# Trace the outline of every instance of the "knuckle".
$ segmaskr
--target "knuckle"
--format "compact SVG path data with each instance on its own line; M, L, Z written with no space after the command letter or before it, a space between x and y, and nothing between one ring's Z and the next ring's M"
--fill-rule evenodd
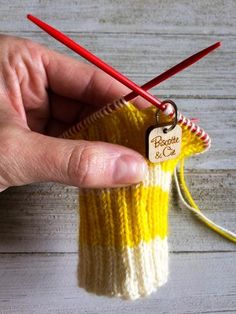
M2 132L1 137L1 145L0 150L1 148L1 156L4 156L8 158L15 155L17 148L19 148L15 140L15 137L11 135L5 134L7 132Z
M5 132L1 132L1 136L0 141L1 142L0 149L1 162L0 167L0 191L9 186L14 185L15 178L16 178L19 171L18 166L18 162L17 158L20 154L19 149L20 151L20 146L12 135L10 135L6 136Z
M28 139L27 132L21 130L17 127L13 125L10 125L6 126L2 127L4 128L0 128L0 134L1 132L0 141L1 142L0 149L0 155L2 159L2 162L4 159L6 163L10 165L17 164L18 164L23 157L23 156L26 150L27 152L27 145Z
M71 152L68 164L68 175L69 177L76 185L81 186L88 186L92 184L94 179L94 171L98 162L98 154L99 156L97 149L91 146L85 146L83 147L75 147Z

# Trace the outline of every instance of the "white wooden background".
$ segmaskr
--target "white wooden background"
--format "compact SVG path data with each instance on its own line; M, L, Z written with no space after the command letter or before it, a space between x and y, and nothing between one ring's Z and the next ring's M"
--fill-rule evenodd
M198 117L201 125L210 133L213 143L211 150L204 155L191 159L187 164L187 179L195 199L209 217L224 226L236 231L236 73L236 1L232 0L132 0L94 0L68 1L64 0L50 1L43 0L9 1L0 0L0 32L30 38L71 55L73 54L43 33L24 18L29 11L61 29L134 80L141 84L193 53L219 40L223 43L221 48L193 67L164 83L153 92L161 98L170 97L176 101L181 111L189 117ZM175 200L176 192L173 187L173 203L170 210L170 271L169 282L156 293L147 298L131 302L94 296L77 287L76 277L77 257L77 217L76 213L77 189L51 183L33 185L10 189L0 194L0 314L28 313L172 313L236 313L236 246L215 234L204 226Z

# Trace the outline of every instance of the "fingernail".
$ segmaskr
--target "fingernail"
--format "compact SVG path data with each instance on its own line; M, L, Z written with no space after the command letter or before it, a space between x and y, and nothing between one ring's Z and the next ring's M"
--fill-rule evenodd
M132 156L128 155L124 155L124 156L118 158L115 164L115 167L113 175L113 179L116 184L129 184L141 182L144 179L147 172L147 165L144 159L138 159Z

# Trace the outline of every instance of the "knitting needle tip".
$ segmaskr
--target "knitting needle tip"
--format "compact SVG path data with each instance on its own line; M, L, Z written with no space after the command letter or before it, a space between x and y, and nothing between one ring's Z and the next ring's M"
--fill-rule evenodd
M150 94L128 78L114 68L109 65L86 49L58 30L34 16L28 13L27 18L57 40L81 56L89 61L127 87L137 94L141 96L158 108L163 110L162 104L160 100Z
M144 90L148 90L159 84L164 81L187 68L198 61L217 48L221 46L221 42L219 41L208 47L198 52L184 60L183 61L164 72L145 84L140 87L144 89ZM127 102L133 99L138 96L134 91L125 96L124 98Z
M141 96L157 107L163 110L165 109L161 103L161 101L145 91L159 84L163 81L183 70L199 60L215 49L221 46L221 42L220 41L208 47L186 59L178 64L142 86L141 88L133 82L113 68L97 57L81 46L76 43L65 35L39 19L31 14L27 14L27 18L45 31L50 35L65 45L85 58L122 83L128 87L133 91L123 98L127 101L131 100L139 95Z

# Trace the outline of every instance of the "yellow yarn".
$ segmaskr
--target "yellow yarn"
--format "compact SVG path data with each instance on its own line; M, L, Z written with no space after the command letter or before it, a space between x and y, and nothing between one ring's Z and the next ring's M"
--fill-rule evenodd
M182 141L181 154L175 159L153 164L147 160L149 171L144 181L139 184L121 188L87 189L80 189L79 202L80 224L79 233L80 254L79 267L79 284L87 290L98 294L133 299L149 294L167 281L168 273L168 246L167 242L168 232L168 200L172 174L179 160L204 151L205 147L203 141L185 126L181 125L182 129ZM148 127L156 124L156 110L153 106L143 110L139 110L130 103L122 103L115 106L115 110L95 114L95 119L91 118L78 132L75 127L64 136L73 139L96 140L119 144L132 148L145 156L145 134Z
M184 173L184 159L180 161L180 180L182 187L183 190L187 200L188 200L189 204L187 204L187 206L190 210L196 214L196 216L210 228L225 238L235 243L236 243L236 234L218 225L205 216L195 202L192 197L190 192L189 191L185 180ZM180 195L183 197L181 194Z
M80 212L81 222L80 227L83 231L80 238L80 242L92 246L99 245L109 247L114 247L118 249L123 249L126 247L133 247L138 245L142 241L148 242L156 237L165 238L167 231L168 192L162 191L161 187L142 187L134 186L131 188L128 187L110 190L106 189L81 191L80 200ZM152 209L161 201L157 212ZM119 221L119 226L114 225ZM151 195L151 199L147 197ZM112 209L110 204L112 202ZM132 203L137 202L137 204Z

